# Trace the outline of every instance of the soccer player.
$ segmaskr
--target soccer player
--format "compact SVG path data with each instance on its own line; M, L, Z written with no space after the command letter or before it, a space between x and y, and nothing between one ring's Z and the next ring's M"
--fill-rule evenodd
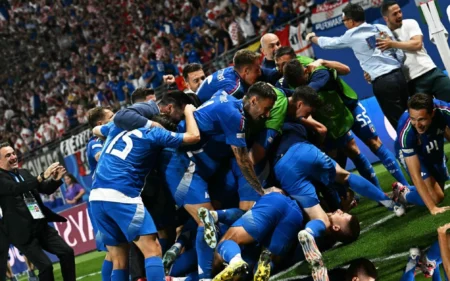
M129 243L134 242L144 255L147 280L164 280L164 271L161 258L161 249L156 236L156 228L150 215L143 205L140 193L146 176L153 167L158 153L164 147L177 147L183 144L194 144L200 140L200 134L193 115L195 108L190 105L186 105L184 111L186 118L186 133L173 133L161 128L142 128L130 131L125 131L117 127L112 123L99 127L94 128L94 134L108 136L103 152L94 175L93 189L90 195L91 208L98 226L102 243L106 245L113 263L112 281L123 281L128 280L128 253ZM159 117L160 123L167 123L167 127L176 128L166 119Z
M187 87L186 93L196 93L198 89L206 77L201 64L196 63L192 63L187 65L183 68L183 77Z
M183 119L184 106L187 104L191 104L191 99L184 93L180 91L172 91L164 94L159 102L157 103L151 100L144 99L142 98L147 97L148 89L139 88L134 92L132 96L135 100L135 103L131 106L117 112L114 117L114 122L117 127L126 130L131 130L145 127L146 128L157 126L159 126L158 123L151 120L155 115L164 114L170 117L176 123Z
M281 47L276 54L276 60L280 70L291 60L297 58L301 61L303 65L293 63L289 63L288 69L288 73L284 74L286 78L282 82L282 88L288 87L288 82L295 84L303 81L294 82L296 77L300 77L299 73L304 73L303 83L307 82L311 87L317 91L325 91L338 88L338 93L343 92L339 89L344 89L343 94L340 94L342 100L353 116L354 122L351 126L351 130L361 139L382 162L383 164L396 180L404 185L408 184L393 153L388 150L383 144L378 136L370 118L367 114L366 110L358 100L356 95L350 95L353 91L347 84L343 83L335 84L343 80L333 78L333 69L344 74L348 67L338 62L330 61L325 61L321 67L322 61L314 62L314 69L307 66L314 61L308 58L295 56L295 52L289 47ZM340 141L341 146L345 146L346 152L352 160L361 175L368 179L378 187L379 184L372 166L365 156L361 153L353 137L351 132L344 137L345 141ZM339 121L335 124L328 122L324 123L330 131L336 130L329 126L342 126L344 122ZM324 96L329 98L329 94L325 92ZM348 89L349 94L346 94L346 89Z
M271 252L264 251L256 270L254 280L266 281L269 280L271 268L270 266L270 253L276 257L281 257L285 255L295 241L297 233L303 227L303 217L300 209L295 201L279 193L271 193L261 197L261 198L254 206L232 225L230 229L225 233L217 248L217 252L222 260L228 264L224 270L214 277L213 281L222 281L231 280L249 270L247 262L242 259L241 252L241 246L253 243L259 243Z
M259 64L260 55L256 53L245 49L237 51L233 59L233 66L219 70L207 77L198 90L197 93L201 103L203 103L211 98L213 94L219 91L223 91L239 99L243 97L248 88L256 82L261 75L261 68Z
M274 69L262 68L259 63L260 55L257 53L244 49L236 52L236 53L233 59L233 66L219 70L207 77L200 87L197 92L198 97L201 103L203 103L211 98L217 91L223 91L239 99L243 98L249 87L258 81L262 81L274 84L280 78L278 72Z
M92 176L95 172L96 166L102 150L104 141L100 138L96 136L92 136L87 145L86 153L88 162ZM109 108L101 107L95 107L87 112L88 123L91 129L97 126L107 124L112 118L114 114ZM108 253L106 253L104 261L102 265L101 273L103 281L107 280L111 280L112 266L111 258ZM97 234L98 228L95 222L91 209L89 202L88 203L88 212L93 229L94 235L95 237ZM108 252L105 246L96 239L96 244L97 250Z
M433 278L433 280L441 280L440 275L439 265L444 262L441 256L441 251L439 241L435 241L431 246L426 252L422 252L417 248L411 248L404 274L403 273L402 277L400 281L415 281L415 273L416 267L420 269L426 278Z
M418 205L425 205L433 216L434 215L447 211L450 207L439 207L436 205L443 200L444 196L443 190L445 182L449 179L444 152L444 134L446 127L450 125L450 104L439 100L433 100L433 98L425 94L416 94L408 100L408 110L401 116L397 130L397 139L395 143L399 159L409 174L415 187L407 187L400 184L394 184L394 200L400 199L400 202L411 203Z
M214 249L217 242L214 223L212 218L208 218L208 226L204 226L198 217L198 210L202 207L212 210L208 189L208 181L217 170L221 161L230 157L232 151L243 175L249 184L258 194L262 195L272 190L264 190L257 178L247 148L245 133L245 128L248 123L245 116L254 121L268 117L277 97L271 86L263 82L258 82L253 85L244 96L243 100L239 100L225 92L219 91L213 97L198 108L194 115L200 129L202 140L198 146L185 147L176 151L164 151L160 161L160 169L165 175L165 181L173 196L178 207L184 206L186 210L196 221L198 225L196 241L196 245L199 267L199 279L212 279L212 264Z

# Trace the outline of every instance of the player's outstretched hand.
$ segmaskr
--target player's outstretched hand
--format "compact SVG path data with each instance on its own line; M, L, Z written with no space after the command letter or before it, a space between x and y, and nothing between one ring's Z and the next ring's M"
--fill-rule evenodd
M442 213L443 213L450 210L450 206L447 206L443 207L436 207L434 208L430 211L432 215L436 215Z
M369 83L367 84L371 84L371 79L370 75L366 72L364 70L364 79Z
M285 195L284 191L282 189L275 187L272 187L264 189L264 194L268 194L270 193L275 192Z
M184 111L185 115L187 113L193 113L196 109L196 107L195 106L191 104L187 104L185 107Z
M311 38L316 36L317 35L313 32L312 32L308 34L307 34L305 38L305 39L308 43L311 39Z
M59 165L59 162L54 162L56 163L53 163L48 167L44 173L44 178L47 179L52 175Z
M58 181L66 174L66 170L63 166L59 165L57 167L52 174L52 178L56 181Z
M450 228L450 223L448 223L442 226L437 229L438 233L441 233L446 234L448 230L449 232Z
M165 85L169 85L175 83L175 78L174 76L169 74L170 75L163 75L163 82Z

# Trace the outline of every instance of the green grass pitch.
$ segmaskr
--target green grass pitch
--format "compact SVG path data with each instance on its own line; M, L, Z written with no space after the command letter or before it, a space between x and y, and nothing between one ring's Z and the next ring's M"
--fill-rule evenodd
M378 207L377 203L362 199L359 206L351 212L357 215L361 222L362 233L358 241L350 245L335 248L324 253L325 265L330 269L346 265L352 260L359 257L369 258L374 261L379 273L379 281L399 281L404 268L407 262L407 253L410 247L419 247L424 248L430 246L437 238L436 228L450 221L450 212L435 216L431 216L425 208L419 207L408 208L406 213L402 218L393 217L391 212L382 207ZM96 281L101 280L100 272L104 253L93 252L76 257L77 280ZM303 263L284 273L273 276L271 280L281 281L300 275L308 275L310 271L307 265ZM378 164L374 166L381 185L386 192L390 192L394 180L382 165ZM54 264L56 281L62 281L59 264ZM445 191L446 197L442 205L450 205L450 188ZM416 281L425 280L422 274L416 274ZM450 145L446 145L445 149L448 156L450 152ZM20 280L27 280L23 276Z

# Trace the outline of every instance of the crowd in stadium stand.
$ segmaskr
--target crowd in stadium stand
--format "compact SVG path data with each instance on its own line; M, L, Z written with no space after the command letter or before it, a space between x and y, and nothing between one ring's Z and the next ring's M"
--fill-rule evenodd
M184 65L195 62L204 63L219 57L228 51L276 26L283 24L299 14L307 13L312 3L305 0L234 0L128 1L64 0L27 2L18 0L0 0L0 32L3 38L1 51L0 94L0 137L13 143L17 151L22 154L53 141L78 125L86 123L85 113L88 108L102 105L117 108L129 103L129 96L137 87L158 88L163 82L163 74L179 75Z

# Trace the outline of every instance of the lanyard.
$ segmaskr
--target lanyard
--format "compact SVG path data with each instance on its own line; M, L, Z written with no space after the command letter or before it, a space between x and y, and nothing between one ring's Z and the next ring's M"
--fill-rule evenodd
M15 182L21 183L19 182L24 182L24 181L23 177L19 174L15 175L17 174L11 172L7 172L17 181Z
M7 172L13 177L14 177L15 181L18 183L26 181L24 179L19 173L17 174L11 172ZM28 191L29 196L31 196L31 198L34 198L31 192L32 191ZM30 197L25 196L25 192L23 195L24 199L28 198Z

